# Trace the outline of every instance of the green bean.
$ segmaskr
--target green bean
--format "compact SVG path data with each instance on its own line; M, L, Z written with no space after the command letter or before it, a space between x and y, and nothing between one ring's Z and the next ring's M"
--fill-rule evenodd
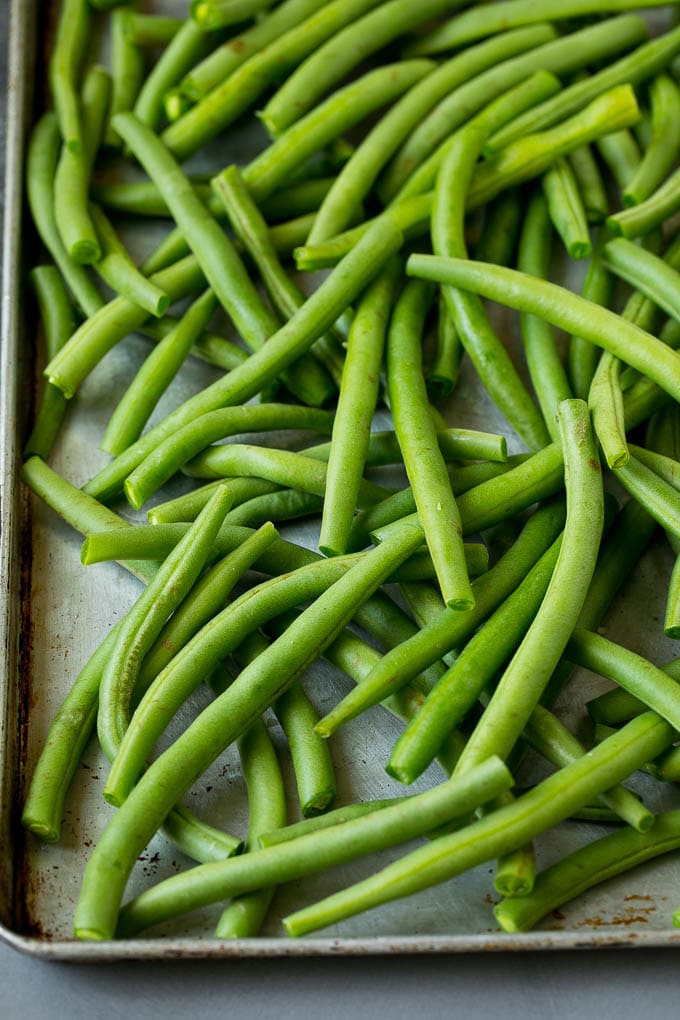
M126 28L131 11L115 10L111 17L111 78L112 82L111 99L108 115L109 119L117 113L132 109L139 93L145 76L145 63L144 56L138 44L131 39ZM105 131L103 143L106 147L114 150L121 148L121 141L109 124Z
M611 233L628 238L639 237L653 231L680 208L680 170L676 170L646 201L608 217L607 226Z
M677 504L677 491L653 470L647 467L635 456L631 454L627 463L616 469L616 477L626 489L644 508L649 514L678 540L680 540L680 515Z
M307 244L315 244L337 234L348 226L351 212L367 194L382 168L398 147L435 104L452 89L459 86L475 74L485 70L501 60L535 46L555 36L547 26L539 26L508 34L457 55L451 60L430 72L423 80L412 87L380 120L359 146L354 154L341 171L323 202L308 238Z
M281 769L265 723L261 720L256 720L237 743L248 795L249 818L246 851L259 848L259 837L263 833L286 825L286 801ZM271 887L257 890L232 899L221 915L215 930L215 938L239 938L256 936L267 913L275 890Z
M44 331L46 356L48 360L61 348L75 329L76 321L74 310L58 270L52 266L39 266L31 271L30 280L36 296ZM57 436L67 407L67 401L62 392L46 382L32 430L23 451L24 459L34 455L47 459Z
M565 3L558 0L548 0L538 8L529 0L505 0L488 11L474 7L450 19L409 46L408 52L420 55L438 53L455 48L495 33L501 33L518 26L530 24L539 19L549 21L577 18L597 13L608 13L655 6L655 0L643 0L642 4L631 0L569 0Z
M589 715L594 723L615 726L634 718L646 710L645 702L620 686L586 702L586 707ZM680 681L680 663L675 659L660 668L662 672L676 681Z
M524 136L488 158L481 166L473 181L469 196L470 208L475 208L492 198L503 188L520 182L538 174L557 159L583 144L594 140L609 132L635 123L641 115L631 85L620 85L600 94L576 114L562 121L556 126L534 134Z
M437 179L432 210L432 235L433 247L437 255L466 255L463 227L466 196L471 176L489 127L503 121L517 108L524 108L526 99L553 86L551 76L538 75L499 98L465 128L460 129L453 138ZM461 342L470 356L487 391L528 446L535 449L545 445L549 437L539 413L517 373L507 353L493 331L480 300L445 286L444 294Z
M474 866L525 844L539 833L563 820L598 794L614 785L660 750L670 738L671 728L654 713L646 713L588 753L506 806L455 832L411 853L367 879L312 906L303 909L284 919L284 926L288 934L297 936L399 897L412 894L453 877Z
M513 270L488 264L472 263L457 259L440 259L425 255L413 255L408 260L407 273L467 288L481 295L527 312L540 315L554 325L584 337L642 372L677 399L680 394L680 358L662 342L614 313L599 307L583 298L549 282L535 279Z
M248 358L247 352L233 341L211 332L201 331L190 353L209 364L228 372L240 365ZM162 320L149 320L139 328L139 332L155 341L160 342L176 329L180 320L173 316L165 315Z
M454 389L457 381L464 350L448 309L444 295L440 287L437 297L437 346L435 360L426 371L425 382L428 393L436 399L448 396Z
M206 869L181 876L182 882L163 883L126 905L121 915L118 934L130 935L177 913L197 907L251 886L259 873L273 881L287 881L376 851L439 828L453 817L468 814L474 802L491 797L491 790L507 787L510 778L501 775L495 758L477 772L478 788L474 793L468 784L460 787L450 780L423 794L401 798L391 805L338 824L259 851L256 857L245 854L241 859L250 866L228 870Z
M625 435L625 423L622 393L620 383L621 362L609 352L605 352L601 357L591 384L588 401L592 416L594 429L609 467L615 469L623 466L628 462L629 453Z
M156 136L131 114L119 114L112 122L115 128L140 161L163 195L173 216L193 250L209 283L245 341L253 348L258 349L270 335L276 331L276 321L262 303L238 255L222 230L195 194L184 174Z
M596 146L602 158L608 167L621 192L624 191L635 174L641 162L641 153L633 134L626 130L612 132L596 140Z
M212 317L217 303L212 291L208 290L191 305L174 329L170 331L145 360L112 414L103 437L100 448L114 455L121 453L136 441L158 402L176 375L200 335Z
M614 238L603 247L603 257L608 268L634 286L675 319L680 318L680 300L678 296L680 284L680 277L677 270L670 265L668 259L663 259L628 240L624 238ZM673 246L677 251L680 246L677 241Z
M568 375L575 396L581 399L587 399L594 374L601 355L600 349L589 341L577 335L573 335L569 338L568 357ZM601 254L604 239L600 236L597 242L581 288L581 296L597 305L608 307L613 287L613 277L606 269Z
M194 520L211 495L218 486L225 484L222 478L208 483L196 489L191 490L176 498L154 506L147 511L147 518L150 524L156 525L168 523L187 522ZM269 483L263 481L264 491L273 491L275 487ZM233 505L238 505L236 498Z
M599 168L590 146L584 145L573 150L567 158L574 174L584 207L587 221L591 223L601 223L606 219L609 208L608 198Z
M437 447L435 426L430 413L422 371L421 336L431 294L429 286L408 284L395 307L387 339L387 381L390 405L407 473L444 600L453 609L466 610L472 608L474 601L464 562L460 517L442 456Z
M330 177L309 178L279 189L259 205L260 213L268 224L316 212L333 185L337 177Z
M184 472L196 477L227 477L245 475L254 475L287 487L295 488L321 496L325 496L327 467L324 462L292 451L242 444L224 444L206 451L184 465ZM361 480L358 491L358 507L371 506L388 495L391 491L366 480Z
M432 186L434 175L429 176L422 187L418 186L414 172L452 132L500 93L514 86L536 71L546 68L559 75L582 68L590 62L621 51L647 37L647 31L643 21L636 15L624 15L544 43L527 53L502 62L453 92L442 101L412 134L384 175L381 190L383 200L423 191ZM529 114L524 114L520 119L528 118ZM528 132L523 130L518 137Z
M85 268L74 262L68 253L61 238L55 217L53 184L60 151L60 136L56 114L48 112L39 119L31 133L28 144L26 171L26 191L32 218L39 235L55 262L75 300L86 315L93 315L104 303Z
M567 645L565 654L570 660L614 681L638 698L676 729L680 729L680 688L677 682L647 660L598 634L580 629L574 632Z
M550 762L558 767L563 767L587 753L586 749L580 742L555 715L541 705L537 705L524 731L524 737L532 747ZM645 807L638 797L623 786L617 786L599 795L598 802L612 810L614 814L639 832L647 832L655 822L655 815Z
M453 648L463 643L486 618L490 616L520 583L522 579L554 540L564 520L564 510L560 503L540 511L530 519L516 543L495 566L472 585L475 601L475 607L465 614L443 607L433 620L382 658L366 679L323 719L316 729L327 737L342 723L399 689Z
M78 153L82 150L83 134L79 106L78 93L80 69L86 52L90 31L90 14L88 0L65 0L61 8L54 47L49 63L49 78L61 136L66 147L74 153Z
M261 116L270 134L275 137L314 107L319 99L339 80L370 55L413 27L461 4L461 0L425 0L416 7L407 0L390 0L352 22L327 41L301 64L267 103Z
M514 515L534 502L553 495L563 487L563 461L559 444L551 444L529 459L522 458L520 462L502 475L495 476L465 491L458 499L464 534L470 534L491 526ZM416 505L408 491L409 501L391 497L365 512L359 517L353 532L350 548L356 548L368 533L380 537L381 529L414 510Z
M516 192L508 191L500 195L486 210L481 236L474 248L474 257L480 261L489 261L501 265L510 265L514 254L520 229L522 209L521 198Z
M160 441L197 416L225 405L245 401L258 392L331 326L401 245L403 237L387 216L380 221L342 264L324 280L293 318L271 337L263 348L254 354L242 365L186 402L95 477L86 487L87 491L99 497L119 492L125 478Z
M552 441L558 441L559 433L556 417L558 405L563 400L571 397L571 390L557 348L555 336L551 326L538 316L523 314L520 318L524 351L534 390L537 396L547 431ZM546 198L538 191L530 201L521 233L517 265L520 270L540 278L548 277L552 244L551 218L554 222L555 210L550 197ZM558 186L553 193L553 200L563 190Z
M75 930L79 938L100 938L112 936L126 879L139 853L167 812L166 797L172 805L219 753L235 739L318 655L346 624L361 603L393 572L396 566L418 548L422 540L421 529L406 527L391 541L358 558L362 570L355 571L339 558L323 561L321 573L325 573L323 592L283 634L217 698L159 758L150 766L112 820L90 858L75 919ZM211 654L206 647L199 657L192 654L203 643L201 631L174 660L173 672L178 676L178 665L191 659L192 684L202 676ZM139 768L128 757L133 782ZM209 626L210 633L220 626L220 615ZM339 578L327 588L329 573ZM295 599L304 598L299 582ZM138 732L134 723L127 735ZM258 625L251 620L249 630ZM235 616L230 607L229 621ZM277 597L277 612L282 610ZM219 657L221 650L212 644Z
M315 13L326 4L328 0L285 0L264 18L219 46L186 74L179 84L181 93L195 102L226 80L240 66L262 49Z
M267 522L257 532L249 533L201 577L163 628L144 658L139 675L139 689L144 691L182 648L215 614L223 609L236 583L253 564L259 565L268 551L272 552L278 536L272 524Z
M433 69L432 61L417 60L388 64L366 74L352 83L341 88L290 128L245 167L243 177L255 201L259 202L273 193L303 161L377 109L397 98Z
M582 259L590 256L592 248L588 228L585 209L574 173L568 161L564 158L560 158L547 170L542 179L543 189L547 199L551 219L556 230L562 238L568 253L572 259Z
M90 204L89 213L101 247L101 256L96 265L96 270L102 278L116 293L143 308L152 315L160 318L167 311L170 301L169 296L139 272L107 217L99 207Z
M649 94L651 105L652 135L636 171L623 190L623 201L626 206L637 205L649 198L664 181L673 168L680 146L674 131L674 126L680 113L680 91L668 74L660 74L651 81L649 87Z
M313 832L321 831L334 825L343 823L395 804L399 798L389 798L385 799L355 802L336 808L321 815L313 816L261 834L259 838L259 847L263 849L285 843Z
M228 490L222 489L217 491L184 537L125 617L113 651L105 664L100 687L98 719L97 723L100 742L110 760L116 758L120 744L128 724L132 694L141 660L157 636L164 623L192 587L204 565L220 526L229 507ZM120 803L109 778L103 795L114 804Z
M217 84L190 110L163 132L162 138L169 151L180 160L186 159L232 123L251 106L269 85L283 77L311 52L342 27L372 7L376 6L379 0L333 0L300 21L295 20L292 25L269 39L267 45L252 54L245 62Z
M212 443L230 436L253 432L288 429L306 429L329 433L333 424L332 412L283 404L270 403L224 408L202 415L178 430L155 448L129 475L125 483L125 493L131 505L137 510L171 477L189 460Z
M125 10L124 15L124 25L125 33L132 43L141 47L165 46L174 38L183 23L183 19L165 16L145 14L134 10Z
M344 672L357 684L361 684L380 659L380 655L373 646L369 645L352 632L345 629L324 651L324 658ZM400 719L407 722L419 711L431 684L426 674L422 674L406 686L383 701L383 707ZM453 771L465 741L465 737L458 730L452 730L438 755L438 760L444 771L449 775Z
M274 0L192 0L190 11L191 16L203 31L208 31L228 26L248 19L272 6Z
M48 379L68 396L72 396L82 382L109 350L146 320L148 312L122 297L117 297L101 307L83 323L59 352L48 364L45 370ZM150 276L151 282L167 293L173 302L193 292L204 285L203 274L194 256L189 256L179 262Z
M87 199L91 172L104 127L110 92L110 77L104 68L93 66L88 72L83 85L81 111L83 138L75 149L64 144L56 169L54 181L55 196L54 205L55 220L63 243L70 257L78 264L90 264L98 261L101 256L101 248L95 227L90 216Z
M292 760L300 808L304 817L314 817L323 812L331 805L336 795L336 783L332 760L327 742L323 741L313 730L319 715L299 682L292 685L273 705L274 712L284 732ZM241 668L250 663L269 646L270 640L260 631L255 631L245 639L234 653L234 657ZM268 629L279 637L295 617L294 611L282 614L273 621ZM253 846L259 849L259 842L254 842Z
M143 180L144 181L122 182L94 181L91 188L91 195L95 201L107 208L131 215L150 217L170 217L170 212L163 196L153 181ZM213 213L218 212L219 204L212 194L210 185L201 178L189 177L189 181L202 201L211 207Z
M412 783L434 759L442 742L452 727L460 724L496 674L515 653L536 614L545 595L559 554L562 538L558 538L534 565L514 591L498 607L482 627L464 647L452 665L431 692L418 714L395 743L386 767L389 774L405 783Z
M255 263L275 307L285 320L294 314L303 305L305 298L303 292L288 276L281 265L269 235L268 227L257 206L253 201L238 167L232 166L213 179L212 186L222 200L235 232ZM331 334L319 339L312 347L312 352L323 365L325 355L335 342ZM334 396L335 386L329 377L328 382L328 397Z
M669 396L654 383L647 378L641 377L636 379L632 386L624 392L624 408L626 428L630 429L644 421L669 402ZM673 349L677 349L680 344L680 325L674 320L669 320L659 334L660 339Z
M549 680L581 611L595 565L603 524L603 498L601 473L586 407L583 401L562 401L559 407L560 432L565 461L565 482L567 493L567 518L559 556L544 599L519 648L497 685L491 699L467 744L457 768L462 769L495 752L506 758L514 746Z
M650 832L640 833L628 828L593 841L554 864L539 875L533 892L525 898L506 900L494 907L494 914L503 931L516 932L530 930L544 916L593 886L660 855L675 849L680 845L680 811L658 814Z
M176 85L187 71L212 48L216 39L211 33L203 32L192 19L187 18L169 42L144 82L133 108L136 118L151 129L157 130L162 124L164 108L163 103L165 94L172 86ZM113 125L115 131L118 132L117 126Z
M346 552L370 439L370 429L377 402L382 359L391 301L394 297L400 265L395 259L366 291L358 305L350 331L344 370L332 433L320 534L318 548L328 556Z
M497 151L526 134L557 123L562 119L569 116L597 96L624 83L635 85L663 71L680 49L680 28L675 28L661 36L643 44L629 54L596 73L564 89L559 95L528 112L497 133L488 143L487 152ZM612 22L604 22L610 25L610 31L613 26Z
M64 520L81 533L117 529L133 530L124 519L91 497L72 485L53 470L39 456L33 456L24 462L22 469L22 479L29 488L61 516ZM153 563L140 560L123 564L131 573L147 583L153 578L157 568Z

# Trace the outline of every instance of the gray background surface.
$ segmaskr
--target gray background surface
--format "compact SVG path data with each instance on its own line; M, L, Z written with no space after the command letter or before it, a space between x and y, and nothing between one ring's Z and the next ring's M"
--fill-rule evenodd
M260 1020L287 1018L389 1017L393 1020L424 1014L431 1020L441 1017L522 1017L532 1020L571 1017L642 1017L646 1020L677 1016L680 985L680 956L677 950L581 951L562 953L338 959L142 963L92 967L51 964L25 957L0 942L0 1015L9 1020L20 1017L117 1018L183 1017L195 1011L204 1020L225 1015ZM1 107L0 112L0 161L4 148L6 54L3 43L0 52ZM7 39L8 0L0 0L0 40Z

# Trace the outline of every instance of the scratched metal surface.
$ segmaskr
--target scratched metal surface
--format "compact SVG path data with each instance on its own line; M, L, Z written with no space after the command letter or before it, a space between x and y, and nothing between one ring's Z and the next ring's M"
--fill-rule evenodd
M587 946L668 945L680 942L680 933L670 928L670 915L680 901L680 858L672 854L576 899L529 934L510 937L497 931L491 909L494 899L490 863L436 889L345 922L317 937L294 941L283 938L279 919L298 907L353 882L403 853L403 848L283 887L277 894L261 939L222 943L211 936L220 907L207 909L154 931L154 938L103 944L79 944L71 939L72 916L84 863L112 812L100 796L106 766L94 746L86 755L69 798L61 843L47 847L24 835L17 821L23 792L51 718L78 670L139 592L139 583L113 564L82 568L79 561L80 539L41 504L28 502L18 483L18 452L35 383L31 365L35 328L30 301L23 300L22 272L33 260L33 243L22 222L21 173L23 139L32 111L34 4L16 1L13 6L6 197L5 274L3 285L2 440L2 668L2 803L0 809L0 935L18 948L38 956L105 962L110 959L279 955L489 951ZM145 341L134 336L113 351L83 385L69 413L68 428L51 461L56 470L79 485L108 459L95 448L119 394L147 349ZM383 770L399 725L379 707L341 730L331 744L340 784L338 802L394 795L402 790ZM604 623L608 635L660 662L677 654L677 647L659 636L669 557L661 542L650 551ZM247 808L237 755L230 749L190 793L188 803L237 834L246 833ZM447 414L452 423L502 430L503 423L467 373ZM127 891L130 895L189 864L159 836L141 857ZM607 830L592 824L570 822L537 841L540 867ZM329 666L319 665L305 678L306 689L322 712L337 702L350 683ZM580 717L575 707L607 684L581 672L572 685L562 712L578 727ZM157 416L213 377L209 369L192 364L159 408ZM641 776L634 783L654 811L678 805L678 794ZM292 817L296 817L292 776L276 720L267 718L284 763ZM316 533L312 525L290 529L298 540L313 547ZM180 726L202 705L200 693L179 719ZM419 783L421 789L441 778L434 768ZM236 138L240 158L255 138ZM509 317L500 315L499 324L512 343Z

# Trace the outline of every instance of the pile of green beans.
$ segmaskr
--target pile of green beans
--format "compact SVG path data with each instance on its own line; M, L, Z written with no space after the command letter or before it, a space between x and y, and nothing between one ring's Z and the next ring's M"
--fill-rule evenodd
M495 858L496 920L503 931L525 931L590 886L680 846L679 810L656 811L658 782L677 803L680 672L597 632L621 613L618 595L650 545L668 564L665 622L636 606L650 656L661 638L680 635L680 399L680 156L677 17L646 14L652 0L507 0L466 6L458 0L205 0L144 8L62 0L49 73L52 105L31 130L26 159L27 202L45 257L30 273L44 335L44 384L24 449L24 483L83 538L82 563L115 561L144 585L73 679L28 783L22 821L34 839L57 842L71 785L92 735L110 766L102 793L114 810L87 862L73 924L79 940L120 938L212 904L216 939L246 939L281 929L294 938L433 886ZM195 816L182 800L220 756L236 749L249 824L234 834ZM336 730L380 726L385 709L397 719L386 732L384 800L351 799L365 761L337 775ZM426 844L316 905L305 899L305 876L417 838ZM128 877L157 830L186 856L186 869L124 901ZM114 410L103 432L86 436L113 459L90 456L69 412L108 382ZM270 917L277 884L298 880L302 907L285 919ZM344 695L322 712L320 659L346 684ZM569 851L541 872L541 844L556 827ZM597 673L608 690L585 703L576 669ZM589 843L573 852L572 819L587 819ZM116 374L107 371L114 347L121 353ZM127 500L129 520L107 505Z

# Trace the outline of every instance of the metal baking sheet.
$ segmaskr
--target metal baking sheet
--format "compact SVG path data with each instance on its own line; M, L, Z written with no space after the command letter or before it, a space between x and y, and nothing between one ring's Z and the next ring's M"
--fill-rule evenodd
M278 892L261 938L221 943L211 936L220 906L178 920L150 938L100 944L74 942L70 930L84 864L111 811L100 796L106 766L94 746L85 756L68 802L61 843L45 846L24 833L19 823L23 793L53 713L81 666L139 592L139 584L114 564L82 569L79 560L80 539L41 504L28 499L19 481L21 445L37 385L34 314L23 284L24 270L34 262L37 252L22 209L22 169L27 129L40 102L33 94L37 19L35 2L13 0L11 27L2 326L0 454L2 617L0 621L1 714L0 719L0 936L18 949L42 957L93 962L137 958L453 952L678 944L680 931L670 928L671 913L680 903L680 856L672 854L580 897L530 933L510 936L497 930L491 909L494 899L491 863L429 892L349 920L316 936L293 941L282 936L278 918L360 878L403 853L403 848L283 887ZM117 396L147 346L134 336L114 350L84 384L69 413L68 428L51 461L56 470L80 485L107 459L95 448ZM658 637L670 557L661 542L650 551L606 621L606 634L660 662L678 653L677 646ZM402 789L386 775L383 767L399 726L379 707L338 733L331 746L340 782L339 801L393 795ZM230 749L191 792L189 803L238 834L246 831L247 807L237 756ZM129 895L189 864L158 836L141 856L129 887ZM451 423L502 429L502 422L468 375L464 377L450 412ZM605 832L603 827L570 821L538 841L539 867ZM318 666L305 679L308 692L322 710L336 702L350 683L330 667ZM653 811L679 805L676 788L661 790L642 775L635 780ZM195 366L172 391L159 414L208 379L208 370ZM607 684L582 673L570 689L582 705L581 690L596 693ZM266 720L285 761L285 752L276 721ZM420 782L422 788L440 779L434 768ZM314 543L312 529L295 532L303 542ZM293 818L292 778L286 769Z

